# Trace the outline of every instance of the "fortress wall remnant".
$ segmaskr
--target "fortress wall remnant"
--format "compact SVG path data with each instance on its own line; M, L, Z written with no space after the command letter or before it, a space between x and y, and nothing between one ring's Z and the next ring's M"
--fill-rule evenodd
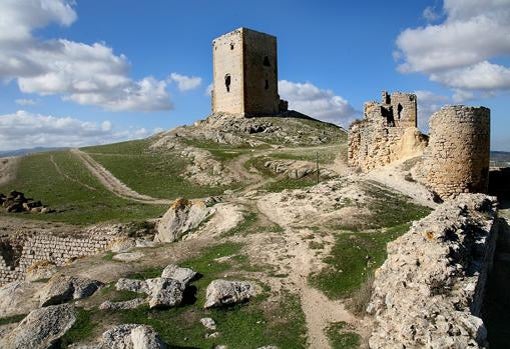
M430 123L430 133L429 144L424 154L424 164L422 172L424 182L442 198L454 197L461 193L470 192L487 193L490 155L490 109L484 107L446 106L431 116Z
M412 94L397 92L390 94L383 90L381 103L373 102L366 102L364 106L364 119L356 121L350 126L348 144L348 159L349 165L359 168L364 171L383 166L401 158L411 155L423 150L426 145L426 139L416 127L417 123L417 96Z
M36 262L49 262L55 265L60 266L64 265L75 258L93 255L105 250L118 237L115 235L104 235L100 234L92 235L64 236L60 236L43 233L20 233L14 236L4 237L0 237L0 286L7 283L18 280L23 280L25 276L26 270Z
M212 104L213 113L226 113L245 117L265 115L273 115L286 110L286 103L280 100L278 93L277 50L277 37L245 28L240 28L213 40L213 81Z

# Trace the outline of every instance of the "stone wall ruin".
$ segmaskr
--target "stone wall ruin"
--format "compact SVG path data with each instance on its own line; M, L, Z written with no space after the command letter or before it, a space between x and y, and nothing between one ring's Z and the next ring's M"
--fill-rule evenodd
M349 129L348 148L348 161L349 165L366 171L386 165L396 160L413 155L423 150L426 145L426 137L421 134L417 128L417 96L412 94L397 92L390 94L383 90L381 103L373 102L366 102L364 106L364 119L353 122Z

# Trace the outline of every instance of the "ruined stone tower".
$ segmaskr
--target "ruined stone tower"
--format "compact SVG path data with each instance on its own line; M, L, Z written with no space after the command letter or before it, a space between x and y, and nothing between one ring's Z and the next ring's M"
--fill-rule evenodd
M278 90L277 59L277 48L276 37L245 28L240 28L213 40L213 80L212 103L213 113L227 113L242 116L273 115L278 113L284 105L279 99Z
M349 127L349 140L348 161L351 166L367 171L390 163L396 160L413 155L423 150L426 145L426 139L417 128L417 97L413 94L398 92L390 94L383 90L381 102L366 102L364 106L364 119L356 121Z
M424 165L422 173L425 183L443 199L453 197L464 192L479 192L486 193L488 189L488 180L490 153L490 109L484 107L446 106L431 116L429 145L424 154Z

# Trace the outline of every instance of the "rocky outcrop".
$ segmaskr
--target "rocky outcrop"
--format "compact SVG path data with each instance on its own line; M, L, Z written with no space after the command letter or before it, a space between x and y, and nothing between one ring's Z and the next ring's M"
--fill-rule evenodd
M146 303L146 300L141 298L137 298L130 300L126 301L122 301L116 302L106 301L100 304L99 309L102 310L125 310L138 308L141 305Z
M324 168L317 169L317 165L313 163L305 161L289 160L271 160L265 162L264 166L269 169L273 172L277 174L282 174L291 179L299 179L310 175L317 176L317 172L318 170L320 179L329 179L338 176L334 171Z
M185 285L186 285L196 277L197 273L190 268L186 268L180 267L174 264L170 264L162 271L161 277L166 278L170 278L178 281Z
M240 281L214 280L208 286L206 292L206 301L204 305L204 308L216 307L232 305L246 301L255 295L255 286L252 282Z
M155 241L160 242L173 242L178 240L189 231L197 227L214 213L214 209L207 206L205 202L201 200L195 200L193 201L180 198L176 200L156 225L157 233L155 237Z
M50 306L32 311L26 318L19 323L19 325L6 336L0 339L0 348L7 349L44 349L49 348L71 328L77 319L73 307L67 304L62 305Z
M480 194L461 194L457 199L446 202L425 218L414 223L409 232L387 245L388 259L376 272L371 301L367 311L375 316L375 328L369 340L370 348L467 348L485 347L487 343L487 335L483 322L479 317L488 271L492 262L495 246L496 231L493 227L496 214L496 198Z
M149 290L150 290L148 299L149 301L149 306L151 309L156 308L168 308L180 305L182 303L184 296L185 285L178 281L173 279L160 277L146 280Z
M85 278L65 276L56 276L49 281L41 291L41 300L40 302L42 307L50 305L54 305L64 303L74 299L80 299L88 297L95 293L98 289L104 285L102 282Z
M26 314L39 307L39 301L38 292L41 284L21 281L16 281L0 287L0 318L16 315Z

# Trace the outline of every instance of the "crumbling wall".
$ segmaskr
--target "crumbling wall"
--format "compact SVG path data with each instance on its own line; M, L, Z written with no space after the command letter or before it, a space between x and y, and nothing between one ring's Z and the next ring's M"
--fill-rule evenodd
M76 258L93 255L105 250L118 236L114 234L84 234L69 236L59 236L46 233L23 232L10 236L0 237L0 285L17 280L23 280L27 269L35 263L46 261L58 266L62 266Z
M372 169L386 165L396 160L421 153L427 144L426 137L420 133L416 127L417 121L417 97L413 94L395 92L390 95L383 90L381 103L373 102L367 102L364 106L364 119L356 121L349 127L348 150L348 161L350 166L359 168L363 171L368 171Z
M367 311L375 316L375 326L369 340L370 348L477 348L486 346L487 334L483 322L479 317L487 278L493 260L497 234L496 213L496 198L481 194L461 194L455 199L444 203L428 216L414 223L409 232L387 245L388 257L385 263L376 271L372 297Z
M490 109L482 107L446 106L434 114L430 120L430 132L429 145L424 153L423 167L421 171L422 181L443 198L454 197L460 193L471 192L487 193L490 155Z

